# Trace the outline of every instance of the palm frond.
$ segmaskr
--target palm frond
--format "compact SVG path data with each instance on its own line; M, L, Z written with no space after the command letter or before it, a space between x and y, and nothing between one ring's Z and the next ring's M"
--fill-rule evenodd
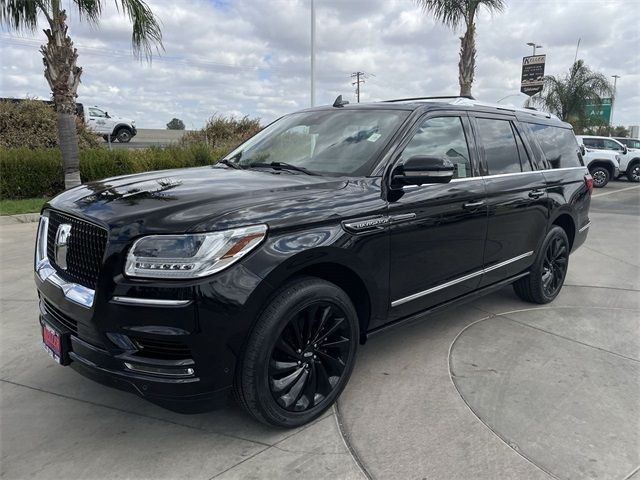
M162 40L162 32L158 21L149 7L143 0L116 0L116 4L128 17L132 23L132 45L134 53L139 57L143 55L150 60L154 50L163 49Z
M467 3L467 0L416 0L416 3L426 12L432 15L437 20L444 24L446 26L455 29L464 21Z
M0 24L5 25L14 30L35 30L37 27L38 16L41 5L48 4L48 0L37 1L35 0L0 0Z

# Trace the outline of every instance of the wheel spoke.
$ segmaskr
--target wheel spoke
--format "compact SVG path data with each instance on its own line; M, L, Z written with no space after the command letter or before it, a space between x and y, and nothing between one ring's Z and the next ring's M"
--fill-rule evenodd
M274 379L273 377L271 382L273 389L277 392L281 392L287 389L295 382L296 382L304 371L302 367L292 373L280 379Z
M302 394L306 381L308 377L308 371L303 369L302 374L291 388L288 393L280 397L281 400L285 407L289 407L297 402Z
M286 362L273 359L270 362L270 372L273 374L281 374L292 371L298 367L298 363L292 361Z
M344 369L345 365L342 359L334 357L330 355L323 351L318 351L318 355L321 359L322 363L330 367L332 371L340 375Z
M341 336L339 339L333 341L327 342L322 343L322 348L342 348L344 345L349 343L349 339L346 338Z
M294 348L281 336L279 340L277 342L275 346L275 348L286 354L290 357L297 359L297 354Z
M330 306L326 306L322 311L321 316L318 327L315 332L313 336L313 343L317 343L319 335L328 319L331 313L331 308Z
M332 333L336 331L345 320L344 316L339 318L335 318L335 322L320 338L319 337L315 343L319 344L319 345L323 343Z

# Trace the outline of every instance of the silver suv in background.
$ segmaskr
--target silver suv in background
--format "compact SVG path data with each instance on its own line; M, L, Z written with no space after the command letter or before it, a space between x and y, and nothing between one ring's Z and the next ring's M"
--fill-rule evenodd
M618 140L610 137L598 136L576 136L578 142L582 144L588 149L599 150L613 152L619 157L619 172L620 176L625 175L630 182L640 182L640 150L633 148L629 148Z

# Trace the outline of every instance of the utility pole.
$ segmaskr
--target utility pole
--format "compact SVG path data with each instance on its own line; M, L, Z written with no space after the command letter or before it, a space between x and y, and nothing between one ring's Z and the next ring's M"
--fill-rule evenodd
M609 123L609 127L610 132L608 133L611 133L611 127L613 124L613 117L614 105L616 98L617 79L622 77L616 74L611 76L614 78L613 95L612 99L611 100L611 109Z
M310 19L311 23L310 30L311 34L310 57L310 105L312 108L315 104L315 22L315 7L314 0L311 0L311 12Z
M360 103L360 85L365 83L365 79L375 75L359 71L357 71L349 75L356 80L352 82L352 85L356 86L356 93L357 103Z
M543 46L541 45L536 44L536 42L529 42L525 45L531 46L533 50L533 56L537 55L536 54L536 49L539 48L543 48Z

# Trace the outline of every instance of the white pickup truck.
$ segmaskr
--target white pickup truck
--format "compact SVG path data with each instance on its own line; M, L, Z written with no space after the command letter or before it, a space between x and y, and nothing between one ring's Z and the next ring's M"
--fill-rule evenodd
M582 135L576 137L579 143L583 144L588 150L593 150L600 153L608 152L616 154L619 159L619 175L626 175L629 182L640 182L640 150L629 148L614 138L599 136L592 136Z
M120 117L114 114L109 114L105 108L97 106L83 106L84 119L86 124L91 130L100 135L107 141L109 140L124 143L128 142L136 135L137 131L134 120Z
M582 149L584 163L587 167L593 179L593 186L597 188L601 188L607 185L610 179L614 179L618 177L620 173L620 156L614 152L589 148L585 146L580 137L576 137Z

